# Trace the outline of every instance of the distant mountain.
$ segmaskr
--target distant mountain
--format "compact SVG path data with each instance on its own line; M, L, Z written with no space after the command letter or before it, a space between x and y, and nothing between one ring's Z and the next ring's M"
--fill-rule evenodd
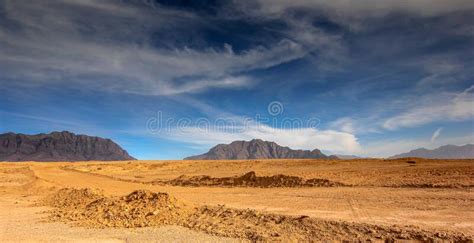
M135 160L129 154L118 145L111 140L98 137L94 137L85 135L77 135L70 132L64 131L62 132L53 132L49 134L26 135L24 134L8 133L0 134L0 161L76 161L99 160Z
M431 150L423 148L418 149L405 153L400 154L390 157L390 159L409 157L429 158L434 159L474 159L474 144L468 144L463 146L449 145L442 146L438 148Z
M353 155L332 155L338 157L340 159L346 160L351 159L361 159L361 157Z
M235 141L229 144L220 144L212 148L208 152L204 154L185 158L185 160L224 160L247 159L266 159L289 158L319 158L338 159L334 156L325 156L318 148L311 151L307 150L293 150L287 147L283 147L273 142L265 141L258 139L254 139L250 141Z

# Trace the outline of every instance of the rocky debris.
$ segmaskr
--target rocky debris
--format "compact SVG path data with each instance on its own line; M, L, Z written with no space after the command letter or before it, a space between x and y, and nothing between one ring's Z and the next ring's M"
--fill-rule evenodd
M74 208L83 205L88 204L92 202L102 198L98 191L93 190L88 188L83 189L65 188L60 190L47 198L43 201L48 205L59 208Z
M0 134L0 161L77 161L100 160L135 160L129 154L118 145L111 140L102 138L83 135L78 135L65 131L61 132L53 132L49 134L44 134L30 135L10 133Z
M216 178L204 175L202 176L196 176L188 177L184 175L169 181L156 180L154 184L165 184L177 186L212 186L235 187L260 187L264 188L275 187L326 187L345 186L343 183L335 182L329 180L316 178L307 180L301 177L284 175L262 176L257 176L255 172L251 171L241 176Z
M335 156L325 156L318 148L311 151L307 150L295 150L281 146L273 142L265 141L258 139L254 139L250 141L235 141L229 144L220 144L212 148L208 152L204 154L185 158L185 160L224 160L247 159L268 159L291 158L309 158L332 159L339 159Z
M469 237L459 233L445 232L433 232L425 231L415 227L395 226L390 227L322 220L315 219L305 216L291 216L263 213L248 209L234 209L223 206L204 206L194 207L183 203L165 193L158 193L142 190L135 191L123 197L107 197L88 189L71 189L67 188L61 190L44 200L44 204L53 207L49 219L54 221L71 222L81 226L102 228L107 227L140 227L170 225L176 225L181 226L215 235L245 239L253 241L298 241L311 242L333 240L347 240L356 241L379 240L392 241L400 239L406 240L433 241L460 241L473 242Z
M350 186L339 182L335 182L330 180L325 179L313 178L312 179L306 180L304 185L306 186L319 187L328 187L345 186Z

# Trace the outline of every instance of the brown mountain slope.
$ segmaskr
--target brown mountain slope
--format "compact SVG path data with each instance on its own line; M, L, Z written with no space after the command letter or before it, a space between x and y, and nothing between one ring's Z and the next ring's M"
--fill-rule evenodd
M129 154L118 145L111 140L98 137L94 137L85 135L78 135L65 131L61 132L53 132L49 134L44 134L30 135L10 133L0 134L0 161L75 161L98 160L135 160Z
M462 146L451 145L447 145L431 150L423 148L413 150L409 152L395 155L389 158L392 159L412 157L434 159L470 159L474 158L474 144L467 144Z
M204 154L185 158L185 160L221 160L244 159L267 159L290 158L322 158L337 159L336 157L324 155L320 150L316 149L311 151L307 150L293 150L287 147L283 147L273 142L265 141L258 139L254 139L250 141L235 141L229 144L220 144L212 148L208 152Z

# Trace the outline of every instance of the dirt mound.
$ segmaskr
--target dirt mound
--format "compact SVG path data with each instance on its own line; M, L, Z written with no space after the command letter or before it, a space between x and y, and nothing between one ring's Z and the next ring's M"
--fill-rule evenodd
M306 216L289 216L261 213L254 210L233 209L222 206L208 206L194 207L190 205L186 205L165 193L158 193L141 190L135 191L123 197L106 197L99 193L88 189L63 189L44 200L45 204L54 208L49 219L55 221L72 222L77 225L92 227L137 227L171 225L181 226L215 235L239 238L255 241L303 241L340 240L359 240L380 239L384 240L403 239L413 239L427 241L438 239L458 241L463 240L468 240L467 236L446 232L433 233L410 227L383 227L364 224L357 224L313 219Z
M188 177L184 175L172 180L166 181L155 181L156 184L166 184L178 186L213 186L236 187L261 187L265 188L274 187L324 187L345 186L344 184L324 179L312 179L306 180L303 178L295 176L282 175L264 176L257 176L255 172L251 171L241 176L216 178L208 176L198 176Z
M46 200L47 204L56 208L53 211L51 219L62 221L71 221L75 222L79 225L97 227L140 227L161 225L176 224L182 220L189 216L189 214L184 205L165 193L157 193L141 190L135 191L130 194L123 197L115 198L106 197L89 189L70 189L66 188L59 191L51 197Z
M60 208L67 208L78 207L76 206L87 204L100 198L101 198L98 191L94 191L90 189L63 188L56 193L46 198L45 201L49 205Z

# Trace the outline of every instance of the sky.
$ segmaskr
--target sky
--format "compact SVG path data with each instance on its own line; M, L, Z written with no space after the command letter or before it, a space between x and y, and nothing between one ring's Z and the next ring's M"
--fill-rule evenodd
M138 159L178 159L205 152L214 145L239 140L263 139L296 149L319 149L328 154L342 154L377 157L389 156L421 147L434 148L447 144L463 145L474 142L474 0L331 0L237 0L233 1L149 0L0 0L0 131L33 134L67 130L76 133L111 138Z

